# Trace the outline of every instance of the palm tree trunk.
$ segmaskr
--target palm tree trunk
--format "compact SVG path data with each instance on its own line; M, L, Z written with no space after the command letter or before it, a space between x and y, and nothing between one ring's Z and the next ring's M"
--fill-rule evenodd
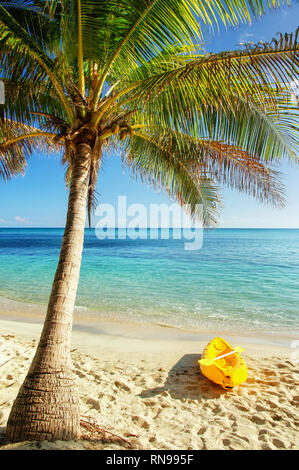
M63 238L59 261L54 280L48 306L45 322L39 343L29 371L14 403L7 424L7 435L10 441L15 442L26 440L70 440L80 437L80 419L79 400L74 385L70 352L70 348L73 312L80 271L86 214L86 206L89 178L91 147L83 142L77 146L73 165L71 182L69 194L67 220Z

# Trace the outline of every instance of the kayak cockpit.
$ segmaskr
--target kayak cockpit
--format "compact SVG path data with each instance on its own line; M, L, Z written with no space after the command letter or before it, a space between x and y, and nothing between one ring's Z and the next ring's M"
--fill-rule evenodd
M207 378L220 385L225 389L229 389L245 381L248 375L246 365L243 359L238 352L236 352L223 338L217 337L210 341L203 352L202 359L205 359L199 361L201 371Z

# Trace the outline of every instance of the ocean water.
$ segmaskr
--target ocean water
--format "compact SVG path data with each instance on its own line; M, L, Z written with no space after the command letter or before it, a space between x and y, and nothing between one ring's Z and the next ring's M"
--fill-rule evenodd
M172 230L169 239L150 239L150 231L144 231L142 239L114 239L98 240L94 230L86 230L81 274L76 302L77 310L82 318L86 314L97 315L206 330L213 329L235 332L262 332L299 335L299 230L271 229L220 229L204 231L202 248L198 250L184 250L184 239L174 239ZM30 304L46 304L48 299L57 262L63 233L63 229L0 229L0 296Z

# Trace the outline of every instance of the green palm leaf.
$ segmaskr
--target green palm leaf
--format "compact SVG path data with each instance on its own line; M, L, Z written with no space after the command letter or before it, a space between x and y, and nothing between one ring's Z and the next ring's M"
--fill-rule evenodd
M27 163L27 161L34 151L42 151L46 152L53 151L59 151L59 146L52 141L56 134L51 134L47 132L43 132L37 128L36 128L7 119L1 122L0 139L0 179L6 180L17 174L23 173Z
M288 106L290 94L286 92L292 79L298 75L299 69L299 56L298 29L295 34L280 35L279 41L275 40L268 44L260 44L247 46L245 51L235 51L216 54L198 55L194 58L189 55L181 54L171 60L154 60L143 67L135 68L132 78L136 81L136 87L127 95L122 96L126 105L129 98L134 106L134 100L146 100L149 107L152 102L155 113L159 104L164 109L166 118L165 122L166 126L175 119L175 125L188 127L191 119L196 119L198 111L212 104L213 108L224 109L235 109L242 105L241 100L246 100L248 104L260 105L262 109L271 107L275 111L278 104Z
M30 31L26 31L7 10L0 5L0 47L6 55L5 60L9 60L9 67L17 67L23 64L23 70L19 68L18 72L22 78L25 72L29 78L37 77L39 80L46 76L51 82L69 118L72 119L73 113L65 94L62 84L63 82L59 72L61 63L60 60L54 61L30 33Z
M194 182L201 183L202 176L205 182L214 182L245 193L255 197L263 202L267 202L275 206L280 206L284 203L283 188L278 178L278 173L271 168L269 164L249 154L239 147L208 139L198 139L156 127L149 132L136 132L136 138L131 144L128 156L129 164L143 175L147 171L155 169L154 180L159 181L159 166L154 163L158 162L160 166L164 160L167 165L176 165L176 173L189 174ZM210 200L202 199L201 193L193 194L193 201L188 200L188 187L184 196L180 199L182 204L191 204L193 214L195 204L207 205ZM142 145L146 148L146 156L143 152ZM175 198L175 193L168 192ZM209 220L206 214L205 221ZM161 166L161 170L166 170ZM165 183L165 179L160 180ZM149 161L148 167L146 161ZM147 153L151 152L151 156Z
M217 224L217 216L221 202L219 194L219 188L211 178L199 172L194 172L191 167L183 162L179 154L169 151L155 136L151 137L137 133L131 141L127 161L128 166L132 169L135 176L140 176L142 180L155 188L162 188L172 198L178 201L189 212L192 217L200 217L204 226L208 227Z

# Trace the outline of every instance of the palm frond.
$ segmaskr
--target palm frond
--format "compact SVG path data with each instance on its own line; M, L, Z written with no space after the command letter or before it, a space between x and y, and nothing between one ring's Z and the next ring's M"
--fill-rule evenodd
M150 63L134 71L134 79L140 78L135 87L128 87L128 94L123 94L118 104L118 108L132 109L138 103L139 108L144 103L146 113L150 116L160 115L161 123L166 126L182 129L186 132L197 123L201 116L202 111L210 108L230 112L244 108L244 102L249 106L254 106L278 114L280 109L290 107L290 82L298 76L299 64L298 29L295 34L280 35L279 40L274 40L268 44L249 45L244 51L234 51L225 53L204 55L192 59L188 56L180 55L180 61L160 61L154 60L152 69Z
M64 122L68 119L64 109L46 78L37 82L29 79L21 78L15 74L9 78L3 69L0 78L5 84L5 103L3 106L3 113L6 118L22 123L35 126L39 125L43 126L44 120L40 117L45 113L54 116L60 117Z
M34 39L16 20L7 10L0 5L0 49L2 51L2 62L7 61L10 67L18 68L22 78L26 74L31 78L36 77L40 80L46 77L50 80L70 120L72 120L73 112L64 91L63 84L59 71L59 61L54 61L38 43Z
M270 110L262 109L255 105L247 106L249 105L241 99L236 110L216 110L212 108L208 108L200 113L198 120L196 121L194 135L198 137L205 137L214 141L224 142L229 145L233 145L242 149L249 154L262 161L272 161L284 158L296 158L299 149L297 112L295 108L290 107L286 109L284 105L276 113ZM290 128L293 124L294 129Z
M216 225L217 221L217 217L221 202L219 195L219 188L205 172L198 173L192 172L180 157L166 148L161 147L154 137L149 136L136 133L131 140L129 148L127 150L126 163L132 170L135 177L140 176L142 181L150 185L155 188L162 188L172 198L173 198L186 208L192 217L196 218L200 217L204 226L208 227Z
M156 127L149 132L136 132L136 136L140 139L138 152L142 153L141 145L142 139L147 152L149 146L159 154L160 158L181 167L193 177L199 179L203 176L216 183L245 193L267 203L281 207L284 202L284 190L279 178L279 173L273 169L269 164L249 154L241 148L218 141L214 141L210 139L196 139L184 134ZM140 155L134 158L138 162L143 161L144 156ZM132 145L134 150L136 145L133 141Z
M105 80L112 68L115 76L117 70L119 75L125 64L127 68L132 64L137 63L141 64L149 61L157 55L161 49L177 44L181 45L197 43L199 39L203 37L203 27L212 30L215 25L217 26L219 21L225 24L234 25L240 22L251 22L250 11L255 16L261 16L266 4L270 9L284 3L277 0L268 1L260 0L250 0L246 2L242 0L190 0L186 1L176 0L140 0L128 1L124 0L117 2L117 12L111 14L103 43L109 45L106 57L106 63L99 81L95 95L97 100ZM108 1L105 6L106 10L115 9L115 3ZM116 30L119 35L114 35Z
M275 207L283 207L285 203L284 188L281 182L280 173L266 163L261 161L239 148L216 141L202 141L201 143L204 164L193 164L194 171L202 170L203 166L212 179L222 186L244 193L255 198L261 202L270 204Z
M54 134L43 132L39 129L10 120L6 119L1 122L0 141L0 178L6 180L12 177L12 176L23 172L26 166L27 161L34 151L59 151L59 147L55 145L53 140Z

